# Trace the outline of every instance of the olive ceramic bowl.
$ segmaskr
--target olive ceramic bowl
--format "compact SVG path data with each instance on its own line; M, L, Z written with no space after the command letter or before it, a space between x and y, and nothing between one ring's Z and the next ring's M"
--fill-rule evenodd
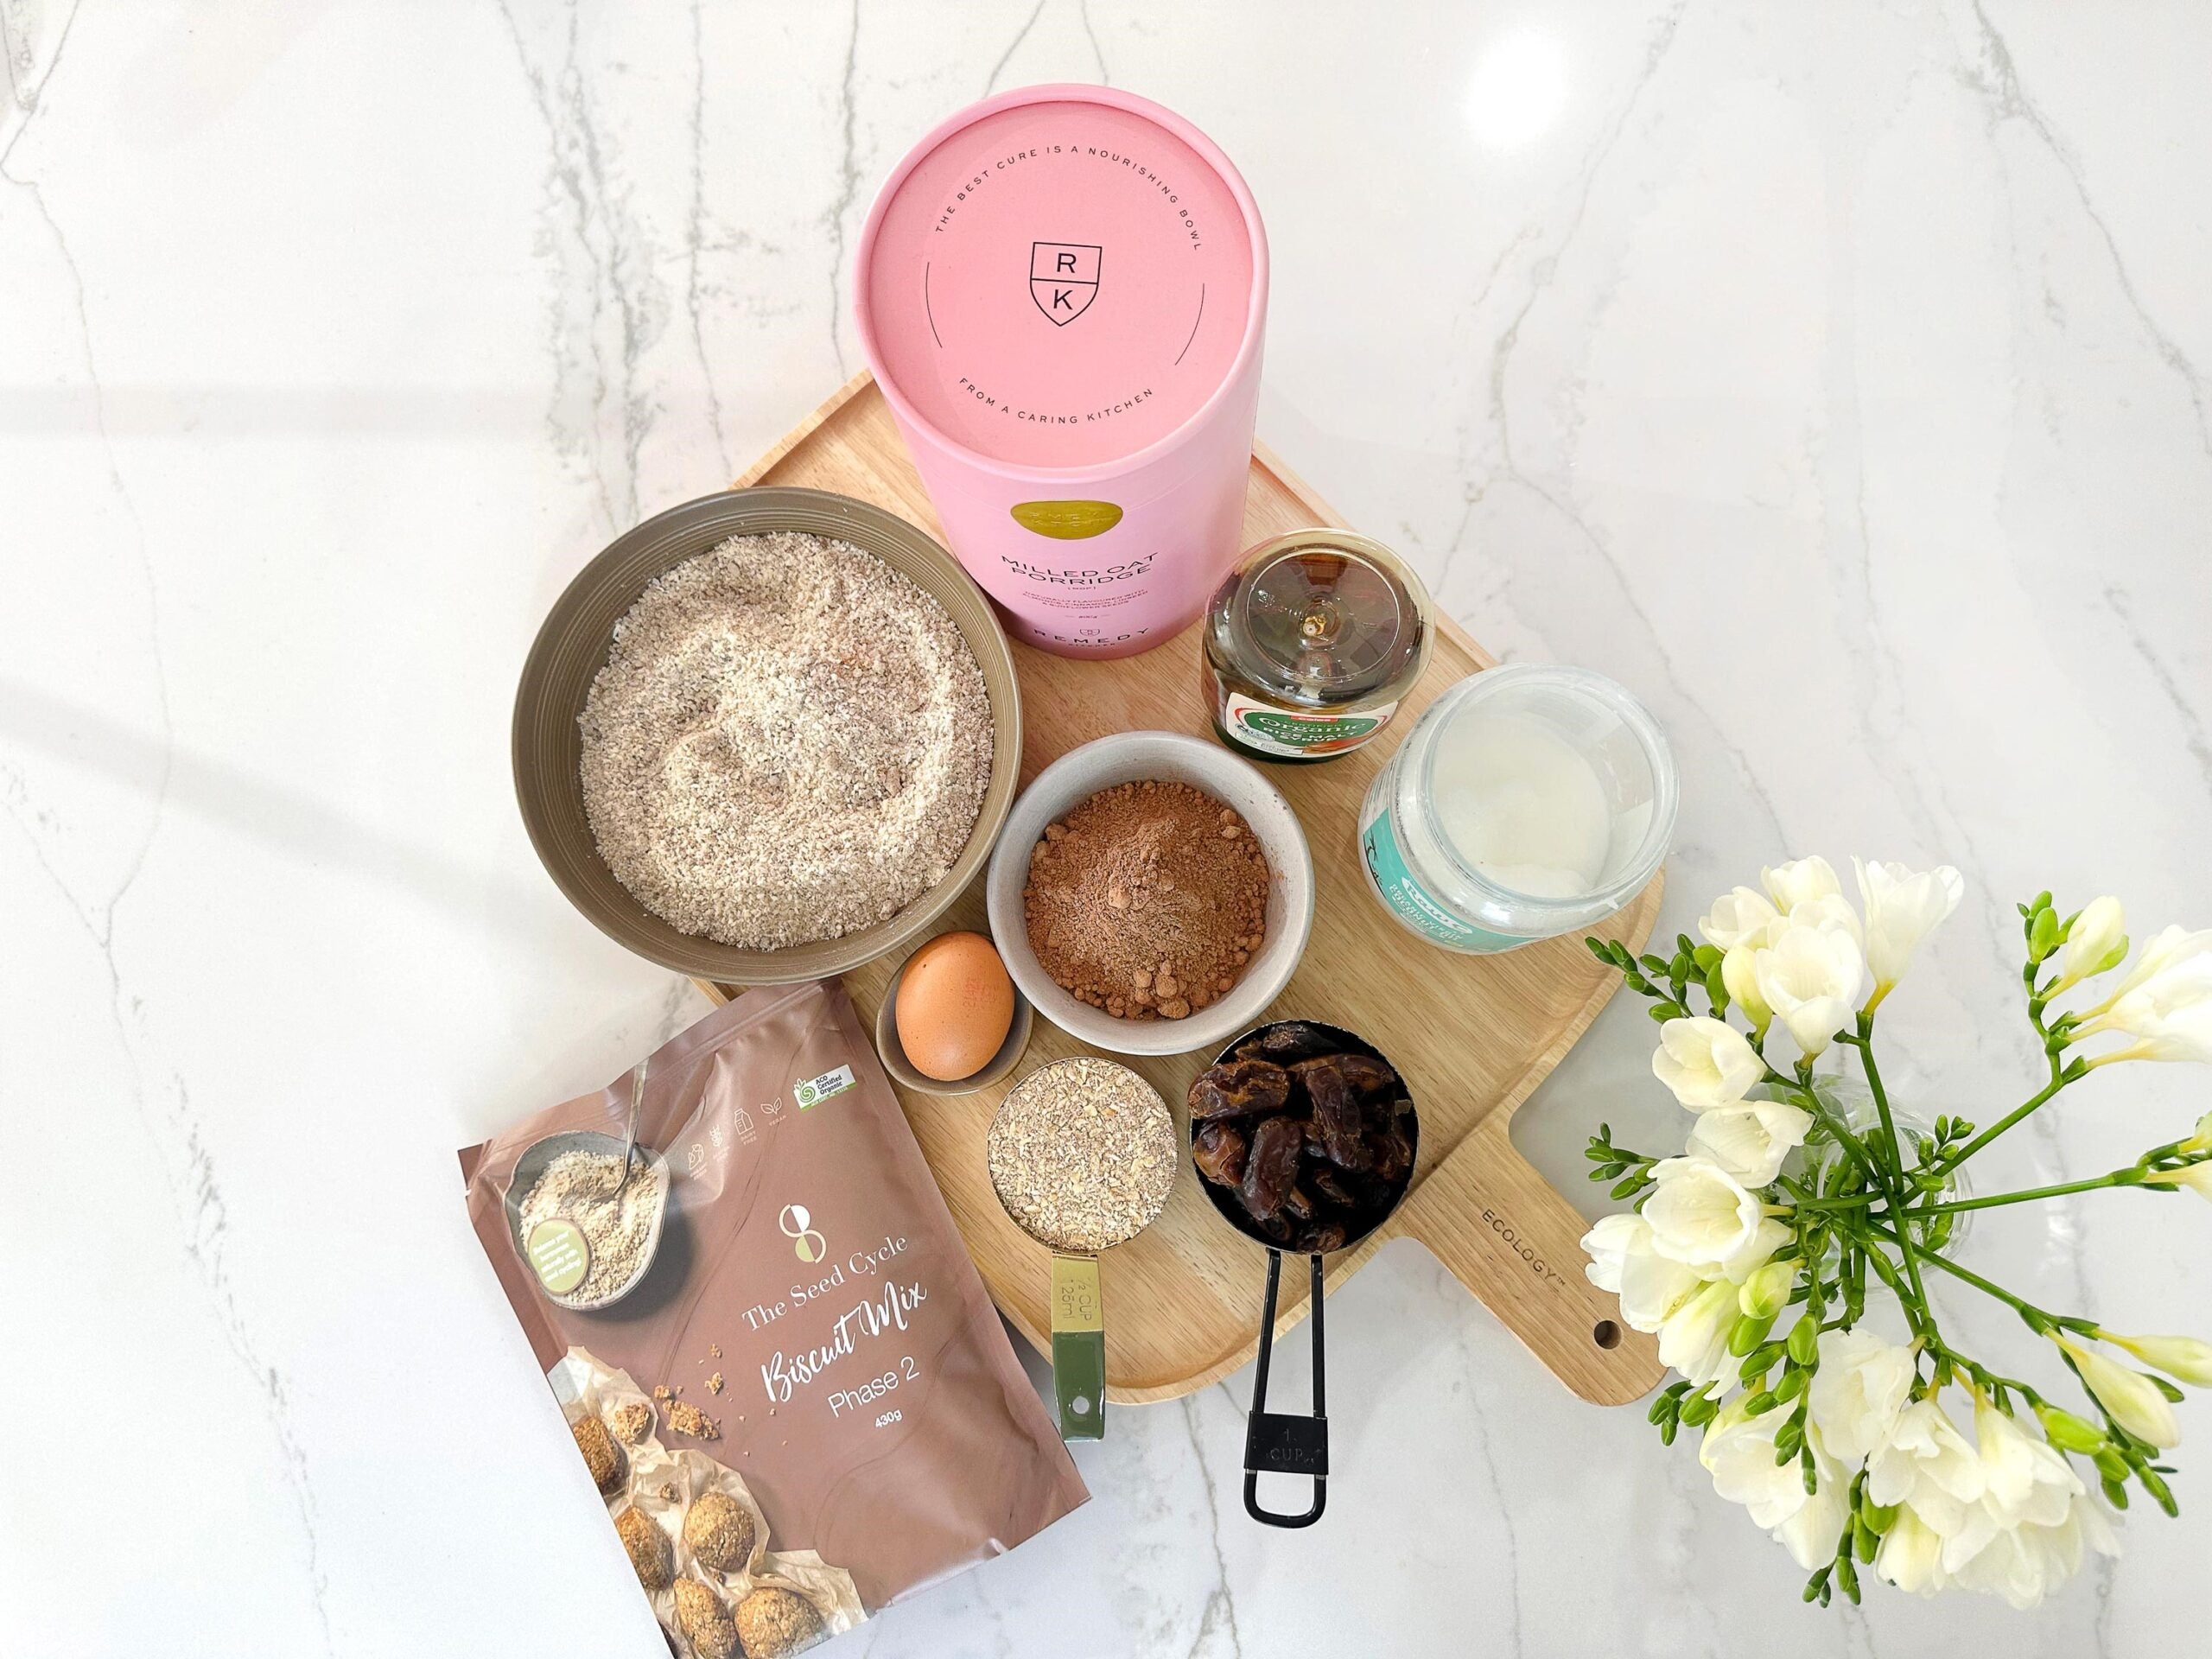
M670 508L624 533L578 574L550 611L524 664L513 713L511 755L521 814L534 848L555 884L587 918L616 941L650 961L693 977L739 985L780 983L838 975L899 948L930 927L985 865L1015 795L1021 750L1021 717L1014 663L1005 635L981 590L945 550L920 530L879 507L826 491L775 486L728 491ZM646 909L619 882L597 852L582 800L579 721L591 683L607 658L614 627L653 578L732 537L781 531L808 533L849 542L901 572L941 604L971 650L983 675L994 723L992 772L975 827L944 879L880 923L834 938L772 950L745 950L683 932Z

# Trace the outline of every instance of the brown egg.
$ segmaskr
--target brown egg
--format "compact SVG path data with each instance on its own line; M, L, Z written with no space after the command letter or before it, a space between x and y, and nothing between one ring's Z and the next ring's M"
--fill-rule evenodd
M932 1078L950 1082L967 1077L985 1067L1004 1042L1014 1016L1013 984L990 938L975 932L954 932L934 938L910 957L899 983L893 1016L900 1046L913 1069Z

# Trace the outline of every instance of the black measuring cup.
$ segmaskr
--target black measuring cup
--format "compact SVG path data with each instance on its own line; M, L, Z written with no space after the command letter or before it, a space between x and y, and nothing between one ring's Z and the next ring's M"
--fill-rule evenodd
M1267 1278L1245 1452L1244 1503L1249 1516L1263 1523L1288 1529L1313 1525L1324 1513L1328 1469L1323 1284L1325 1255L1357 1246L1389 1219L1408 1191L1418 1153L1419 1122L1408 1087L1380 1051L1350 1032L1317 1021L1290 1020L1255 1027L1228 1045L1192 1087L1189 1143L1200 1184L1217 1211L1242 1233L1268 1249ZM1303 1192L1311 1217L1255 1213L1245 1183L1224 1184L1208 1173L1225 1171L1219 1143L1199 1144L1212 1125L1221 1123L1244 1141L1244 1169L1262 1124L1273 1116L1289 1116L1303 1124L1297 1177L1289 1184ZM1313 1379L1311 1414L1271 1413L1265 1408L1284 1255L1308 1256ZM1343 1117L1335 1119L1333 1138L1316 1125L1316 1103L1298 1063L1334 1055L1363 1057L1388 1069L1391 1080L1384 1085L1362 1067L1369 1085L1351 1090L1370 1165L1365 1169L1338 1162L1332 1152L1346 1146ZM1205 1091L1221 1069L1243 1059L1281 1066L1291 1077L1282 1109L1217 1110L1243 1090ZM1264 1471L1309 1476L1313 1482L1312 1505L1300 1514L1271 1511L1258 1501L1258 1476ZM1324 1183L1358 1202L1350 1208L1315 1196ZM1382 1146L1394 1134L1403 1149ZM1259 1101L1270 1097L1264 1085L1255 1091Z

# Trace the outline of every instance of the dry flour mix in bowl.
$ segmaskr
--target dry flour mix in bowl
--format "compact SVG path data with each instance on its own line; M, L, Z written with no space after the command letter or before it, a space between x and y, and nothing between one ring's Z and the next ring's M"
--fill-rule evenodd
M564 1306L538 1282L505 1213L518 1160L532 1144L566 1129L620 1132L630 1108L629 1078L540 1113L461 1156L471 1220L562 1409L642 1587L683 1659L768 1659L850 1629L891 1600L1013 1548L1087 1498L1074 1465L1021 1367L845 992L833 982L813 982L747 992L653 1052L639 1113L639 1141L664 1153L671 1184L660 1242L643 1280L617 1303L594 1313Z
M736 536L656 577L615 628L613 646L580 715L583 798L594 841L611 872L642 905L681 931L744 949L772 950L835 938L885 921L945 876L973 832L991 772L994 721L980 666L944 607L907 577L852 543L805 533Z

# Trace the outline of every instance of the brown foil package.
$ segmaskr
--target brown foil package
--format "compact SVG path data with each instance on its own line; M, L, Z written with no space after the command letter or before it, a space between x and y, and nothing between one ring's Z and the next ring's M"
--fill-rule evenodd
M518 1160L534 1142L566 1129L624 1135L631 1077L540 1113L461 1156L471 1220L584 1452L660 1619L683 1651L713 1659L785 1651L847 1628L902 1594L1010 1548L1086 1500L1086 1491L1013 1351L842 988L817 982L753 990L705 1018L652 1054L639 1119L639 1141L666 1154L669 1202L651 1264L633 1289L601 1312L577 1312L552 1300L516 1243L506 1197Z

